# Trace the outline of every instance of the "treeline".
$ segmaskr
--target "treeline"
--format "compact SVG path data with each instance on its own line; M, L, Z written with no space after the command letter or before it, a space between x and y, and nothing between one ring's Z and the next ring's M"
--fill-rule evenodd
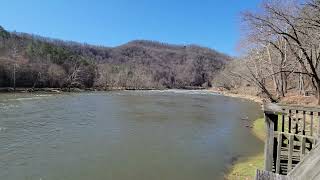
M240 45L245 50L245 55L237 61L230 63L219 75L215 80L219 85L228 89L249 89L253 85L258 91L258 93L263 95L273 102L278 102L283 98L291 94L314 96L318 97L318 104L320 104L320 7L320 1L316 0L296 1L289 0L273 1L269 0L264 2L259 10L255 12L246 12L242 14L243 24L243 39Z
M121 46L111 48L58 40L22 33L9 32L0 26L0 87L9 87L42 88L46 87L57 88L98 88L105 89L122 88L139 89L162 88L184 88L192 86L203 87L210 87L213 78L226 62L230 61L230 57L207 48L200 47L195 45L181 46L149 41L133 41Z

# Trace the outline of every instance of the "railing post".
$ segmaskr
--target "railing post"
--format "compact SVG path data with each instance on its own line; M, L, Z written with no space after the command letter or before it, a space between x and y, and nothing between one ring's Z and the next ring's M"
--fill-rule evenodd
M299 112L300 111L296 110L295 119L295 134L298 134L299 132Z
M300 159L302 162L302 158L303 159L305 155L306 142L306 138L304 135L301 140L300 155Z
M292 170L293 166L293 156L294 140L294 136L295 135L291 134L289 136L288 142L289 140L288 155L288 162L287 171L288 173Z
M305 135L306 121L306 111L303 111L303 135Z
M289 108L288 122L288 132L291 133L291 126L292 114L290 109Z
M272 171L273 164L274 158L274 150L276 150L276 148L274 148L274 130L277 129L278 121L278 115L271 112L266 112L264 113L265 119L266 128L267 136L265 146L265 164L264 164L266 172L267 171Z
M317 138L320 138L320 112L318 112L318 122L317 122L318 124L317 127L318 125L317 130Z
M313 136L313 112L310 112L310 122L311 120L310 125L310 136Z
M284 116L285 109L282 109L283 113L282 111L282 126L281 124L282 128L281 126L281 132L284 132L285 130L285 114Z
M282 137L283 135L281 131L278 135L277 141L278 139L277 152L277 156L275 165L276 167L276 173L279 174L280 172L280 166L281 168L280 164L281 154L282 141Z
M273 104L264 104L264 113L267 138L265 142L265 171L270 173L274 172L280 174L286 174L293 170L299 162L303 160L308 152L307 150L311 151L319 140L320 138L320 107L292 106ZM288 115L288 122L285 121Z

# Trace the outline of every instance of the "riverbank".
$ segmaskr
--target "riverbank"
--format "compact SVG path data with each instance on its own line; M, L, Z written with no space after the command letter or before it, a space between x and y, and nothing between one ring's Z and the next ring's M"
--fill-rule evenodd
M104 88L63 88L17 88L15 89L10 87L6 87L4 88L0 88L0 92L5 93L25 93L32 92L55 93L72 92L76 92L95 91L108 91L127 90L163 90L165 89L155 88L138 88L122 87Z
M232 167L227 174L226 173L225 179L230 180L239 180L237 179L246 180L253 180L255 175L256 169L263 169L264 163L264 152L261 152L257 154L249 157L247 157L239 158L238 160L233 163ZM259 118L253 122L253 125L252 132L256 137L262 141L264 141L265 137L266 137L264 127L264 120L263 118Z
M259 98L261 97L245 94L237 93L235 92L222 90L214 88L209 88L211 89L207 89L211 92L223 95L225 96L238 98L250 100L260 104L264 103L263 102L263 98Z
M240 98L250 100L258 103L261 104L268 101L268 100L258 96L255 91L249 88L247 89L228 90L217 88L209 88L211 89L207 89L212 92L230 97ZM309 96L297 94L296 92L288 92L284 98L283 96L280 100L279 98L279 103L285 104L304 105L314 105L312 106L318 105L317 102L317 97L314 95L307 95Z
M256 169L263 169L264 165L264 152L258 152L260 153L247 157L241 157L234 162L233 161L232 166L225 176L225 179L230 180L253 180L255 175ZM262 105L264 101L263 98L256 96L245 94L236 93L234 92L221 90L212 88L213 89L209 89L211 92L219 94L230 97L239 98L248 100L253 101ZM264 141L266 136L265 133L264 118L259 118L254 121L252 127L251 131L259 140Z
M148 88L128 87L113 87L105 88L101 87L85 88L22 88L20 87L15 89L11 87L0 87L0 93L28 93L32 92L49 93L55 93L72 92L76 92L95 91L113 91L130 90L134 91L151 90L169 90L169 88ZM179 88L177 89L186 90L206 90L206 88L201 87L185 86L187 87Z

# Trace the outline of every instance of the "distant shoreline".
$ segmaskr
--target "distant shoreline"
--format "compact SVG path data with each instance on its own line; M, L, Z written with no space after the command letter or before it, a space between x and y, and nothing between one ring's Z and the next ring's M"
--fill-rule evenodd
M168 90L172 89L187 90L210 90L202 87L194 87L174 88L142 88L126 87L122 87L102 88L20 88L20 87L15 89L10 87L2 87L4 88L0 88L0 93L36 93L34 92L43 93L56 93L75 92L95 92L102 91L100 92L107 91L120 91L125 90L130 91L157 90Z
M181 90L204 90L221 95L229 97L244 99L246 99L260 104L260 106L263 102L263 99L257 96L248 95L244 94L238 94L226 91L220 90L214 89L216 88L210 88L198 87L188 86L190 87L178 88L145 88L123 87L118 87L102 88L98 87L92 88L20 88L20 87L15 90L11 87L4 87L0 88L0 93L55 93L60 94L58 93L79 92L98 92L119 91L139 91L158 90L170 90L174 89Z

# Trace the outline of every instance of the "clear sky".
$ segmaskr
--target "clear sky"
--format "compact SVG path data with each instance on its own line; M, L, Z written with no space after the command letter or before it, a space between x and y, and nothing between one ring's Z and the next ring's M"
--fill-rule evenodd
M237 55L235 47L239 38L239 26L240 20L239 16L241 11L256 8L259 4L261 0L1 0L0 13L0 25L9 31L25 32L53 38L83 42L91 44L109 46L116 46L132 40L140 39L153 40L170 43L179 44L196 44L212 48L231 55Z

